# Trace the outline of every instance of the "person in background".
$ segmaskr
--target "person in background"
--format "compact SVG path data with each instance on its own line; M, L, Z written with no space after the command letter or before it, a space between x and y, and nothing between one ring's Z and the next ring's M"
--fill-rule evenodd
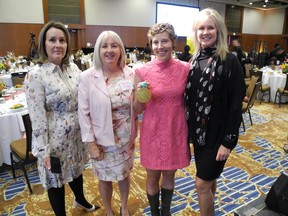
M43 186L48 192L49 201L56 216L65 216L65 185L67 182L75 195L74 206L82 208L89 212L94 211L100 207L90 204L85 198L83 190L83 172L85 163L88 162L88 154L87 150L81 141L80 127L78 121L78 102L77 98L78 88L78 80L80 72L79 68L73 63L69 62L70 50L70 39L69 32L62 23L50 21L42 29L39 36L38 52L39 56L39 63L33 67L27 76L25 81L26 95L29 113L31 120L33 132L32 149L32 154L38 158L38 168L41 182ZM51 159L56 157L59 163L54 167ZM54 173L54 168L58 168L57 173Z
M240 63L244 76L245 76L245 71L244 62L246 57L240 45L240 43L238 39L233 39L232 41L232 45L233 47L232 52L237 58Z
M277 51L280 50L281 46L279 43L275 43L274 48L270 53L270 59L274 57Z
M152 50L157 58L145 64L143 67L136 69L134 86L140 86L145 81L148 85L151 95L151 100L145 103L140 102L135 96L134 103L134 109L139 114L144 113L140 130L140 156L141 164L145 167L147 175L146 180L146 190L152 216L160 215L159 206L159 193L161 189L161 216L170 215L170 208L174 187L174 180L177 169L184 168L190 164L190 149L187 142L187 126L185 117L184 98L185 87L189 70L189 63L172 58L172 53L175 46L176 35L173 26L167 23L158 23L151 27L148 32L148 37Z
M146 42L146 47L144 49L144 54L149 55L151 54L151 49L148 42L147 44Z
M189 52L190 51L190 47L189 45L185 45L184 47L184 51L180 54L178 58L179 60L189 62L192 56Z
M112 31L104 31L98 37L94 48L93 67L83 72L80 76L78 99L79 101L79 118L81 129L82 139L87 145L89 149L94 174L99 180L99 188L106 211L106 215L110 216L114 215L111 204L113 191L112 182L117 182L120 192L121 205L120 210L120 216L129 215L127 203L129 194L130 182L130 174L132 170L134 158L135 140L137 133L137 118L132 107L134 86L133 87L134 71L125 65L126 59L125 48L118 34Z
M256 51L256 49L254 46L249 53L248 55L248 59L247 63L251 63L253 65L258 65L258 59L259 61L258 54Z
M260 54L259 52L258 59L258 68L261 68L265 66L269 65L270 61L270 58L269 53L267 49L267 47L264 47L263 51Z
M197 193L201 216L208 216L215 215L214 208L214 198L217 186L216 181L222 172L225 164L232 150L237 145L239 127L241 120L241 114L242 102L245 95L245 84L241 66L235 55L229 53L227 42L227 30L222 16L214 9L207 8L201 11L194 22L193 27L193 39L195 50L191 63L191 67L186 88L186 113L188 125L188 135L189 141L193 143L196 168L196 173L195 184Z

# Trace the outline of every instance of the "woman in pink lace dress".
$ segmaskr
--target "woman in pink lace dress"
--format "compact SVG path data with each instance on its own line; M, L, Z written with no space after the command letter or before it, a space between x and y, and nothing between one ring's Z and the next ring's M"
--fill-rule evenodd
M146 169L147 174L146 189L152 215L160 215L159 206L159 193L161 188L161 215L170 215L170 208L174 187L174 179L177 169L187 167L190 162L190 154L189 147L187 143L187 128L184 107L184 95L185 87L189 70L189 64L180 60L172 58L172 54L175 43L176 35L172 25L165 23L160 23L151 27L148 33L148 37L152 50L156 57L156 59L137 69L135 76L135 86L144 81L148 83L151 94L151 100L145 103L140 103L136 98L134 101L134 109L139 113L144 112L143 119L140 131L140 145L141 163ZM162 182L159 181L162 176Z

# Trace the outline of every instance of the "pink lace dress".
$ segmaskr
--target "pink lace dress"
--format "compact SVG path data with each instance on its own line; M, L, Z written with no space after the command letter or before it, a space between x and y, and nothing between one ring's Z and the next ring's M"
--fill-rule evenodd
M152 96L151 100L146 105L140 130L140 148L141 164L146 168L156 170L170 170L182 168L188 166L190 162L190 149L187 140L187 125L185 116L184 99L184 95L189 69L189 64L172 58L169 62L163 62L156 60L149 62L141 68L136 69L136 73L143 81L145 80L149 82Z

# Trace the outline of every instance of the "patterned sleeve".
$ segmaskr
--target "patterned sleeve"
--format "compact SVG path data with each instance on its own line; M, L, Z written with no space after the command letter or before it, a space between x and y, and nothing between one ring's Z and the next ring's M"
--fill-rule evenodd
M43 76L44 72L39 66L35 66L34 70L30 71L26 81L25 82L26 96L29 113L32 125L33 132L32 151L33 155L40 158L44 159L50 155L50 147L48 141L48 122L46 114L45 103L45 87L43 83Z

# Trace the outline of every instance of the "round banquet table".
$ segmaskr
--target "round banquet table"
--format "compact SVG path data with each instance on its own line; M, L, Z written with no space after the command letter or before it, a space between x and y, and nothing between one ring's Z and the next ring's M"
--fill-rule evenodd
M0 81L2 81L5 85L7 87L12 87L13 86L12 77L11 79L11 74L0 74Z
M271 88L271 101L274 102L276 93L278 88L282 87L282 89L285 85L287 77L286 74L271 72L263 72L262 79L262 83L263 85L266 84L270 86ZM282 102L286 102L288 101L288 97L284 96L286 97L281 97ZM268 95L265 95L263 99L268 100ZM279 103L279 98L277 98L276 103Z
M27 105L26 101L25 94L26 93L22 92L17 94L15 94L15 98L14 100L10 99L6 100L3 104L1 102L0 107L0 135L1 133L0 140L0 166L4 163L10 165L11 165L10 156L10 143L15 140L22 138L25 132L25 128L23 123L22 116L23 115L28 113ZM24 108L17 110L12 111L8 109L12 106L17 103L20 103L24 105Z

